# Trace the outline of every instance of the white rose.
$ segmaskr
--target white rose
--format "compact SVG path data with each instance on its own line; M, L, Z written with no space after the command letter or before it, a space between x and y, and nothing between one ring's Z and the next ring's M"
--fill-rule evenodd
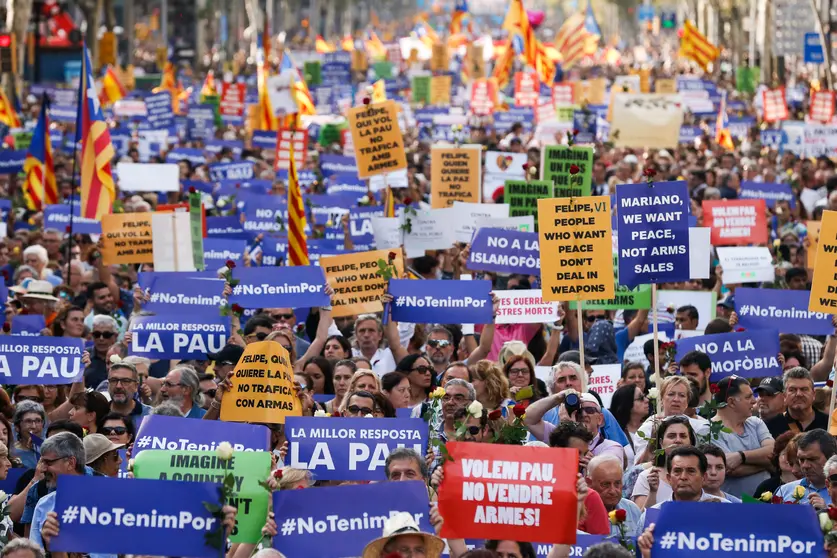
M223 461L229 461L233 456L233 448L229 442L224 441L224 442L219 443L216 449L216 454L219 459Z
M659 392L658 388L654 387L653 387L649 389L648 394L647 394L649 399L657 399L659 396Z
M819 513L819 521L821 529L824 533L830 532L834 526L827 513Z
M369 203L370 200L368 196L366 195L364 195L361 199L360 197L359 203L364 204Z
M1 490L0 491L0 503L5 502L8 496L6 492Z
M226 274L229 270L230 269L225 266L223 266L217 270L216 274L218 278L224 278Z
M373 85L368 85L366 88L366 93L371 96L374 92L374 88Z
M111 364L115 364L121 362L121 358L118 354L114 354L109 357L109 360Z
M367 414L363 417L366 418L373 418L375 417L371 414Z
M483 406L480 402L475 400L467 406L467 410L469 414L475 417L481 417L483 410Z
M325 417L327 416L326 412L320 409L319 409L314 413L314 417Z

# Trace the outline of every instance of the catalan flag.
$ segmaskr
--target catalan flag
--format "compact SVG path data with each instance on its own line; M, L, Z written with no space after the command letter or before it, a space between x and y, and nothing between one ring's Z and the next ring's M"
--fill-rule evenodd
M364 41L365 48L370 58L378 60L379 59L385 59L387 55L387 51L386 48L374 31L367 31L365 40Z
M289 49L286 48L283 53L280 69L280 73L288 71L292 72L293 77L292 81L291 90L292 95L297 105L298 111L300 115L316 115L316 108L307 85L293 61Z
M495 60L495 64L492 73L491 77L496 79L499 88L504 89L508 84L511 78L511 73L513 68L513 64L515 56L514 50L511 46L511 41L508 39L500 56Z
M81 217L100 220L102 215L111 213L116 194L110 165L115 153L111 141L108 126L104 119L96 92L89 52L84 43L79 96L79 108L76 129L76 140L81 142Z
M208 71L202 86L200 93L201 96L216 96L219 94L214 75L214 70L210 69Z
M721 51L714 45L703 35L699 31L690 21L686 20L684 24L683 33L680 46L680 55L690 59L697 63L705 72L708 71L708 65L719 57Z
M127 92L120 80L115 70L112 66L108 66L102 80L102 90L100 94L100 99L103 105L110 105L127 96Z
M727 112L727 92L723 90L719 111L716 122L716 133L715 140L717 144L726 150L730 151L734 150L734 145L729 128L729 120Z
M12 128L21 128L22 125L17 112L4 91L0 87L0 123L4 124Z
M371 103L378 103L385 102L387 99L386 93L385 84L384 80L378 80L373 84L372 89L372 94Z
M544 44L540 41L536 41L536 54L535 69L541 82L550 86L554 83L557 70L555 62L550 57Z
M36 211L42 211L46 205L58 204L58 192L54 169L52 151L49 132L49 118L47 112L49 102L46 94L44 94L38 119L24 164L25 181L22 189L27 208Z
M260 130L271 131L278 131L279 124L274 112L267 89L268 69L265 58L264 41L264 36L260 33L257 37L256 64L257 70L258 106L258 125Z
M453 11L449 28L450 35L461 34L466 30L465 21L468 20L467 29L471 33L471 22L469 18L469 12L467 0L457 0Z
M534 67L536 63L536 48L534 32L529 23L528 16L521 0L512 0L504 20L503 27L509 34L509 38L516 54L521 55L528 64Z
M317 35L315 42L315 49L317 53L321 54L334 52L336 49L321 36Z
M354 50L354 38L349 35L345 35L341 41L341 46L342 50L350 52Z
M306 223L305 210L297 174L296 164L294 154L293 142L291 141L289 155L288 186L288 227L287 266L305 266L310 265L305 231Z
M585 54L585 46L590 34L587 30L586 25L586 19L584 15L577 13L571 16L563 23L558 32L555 39L555 47L561 55L562 59L562 69L567 70L584 58Z
M386 194L384 206L384 212L383 216L386 218L395 218L395 201L393 193L391 187L387 186L386 190Z

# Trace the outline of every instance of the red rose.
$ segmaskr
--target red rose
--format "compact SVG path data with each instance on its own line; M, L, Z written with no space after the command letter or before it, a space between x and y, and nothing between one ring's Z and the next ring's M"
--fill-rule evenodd
M71 231L71 228L68 224L65 228L65 231L68 235Z
M303 324L298 324L295 326L295 330L297 333L301 333L304 332L305 328L305 325Z
M240 314L244 312L244 309L240 305L236 303L231 306L231 311L237 314Z
M618 509L616 510L615 511L615 517L617 521L617 522L622 523L626 521L627 517L627 515L626 510L622 509Z
M368 105L371 103L371 99L369 97L365 97L362 102L363 102L364 105Z
M499 409L495 409L489 413L487 418L490 420L494 420L498 419L502 417L502 411Z
M575 175L579 173L580 172L580 168L577 165L573 164L572 164L569 169L569 173L572 175Z
M524 415L526 411L526 406L522 404L518 403L518 404L514 405L512 411L515 417L520 417Z
M648 177L652 177L656 175L656 170L650 167L647 167L643 172L644 176Z
M196 190L194 186L190 186L188 191L189 191L190 194L195 194L196 192Z
M236 189L240 189L241 185L240 183L236 183L235 187Z
M831 506L829 506L827 510L828 516L829 518L833 520L837 520L837 507Z
M4 333L9 333L11 329L11 327L10 323L6 322L5 321L2 327Z
M527 162L522 165L523 170L528 172L528 171L530 164Z
M827 380L826 382L826 386L829 387L833 387L833 383L834 384L833 380Z
M778 496L773 496L771 503L775 504L779 504L783 503L783 500Z
M118 308L123 308L124 306L124 302L122 300L118 300L116 304Z
M341 415L339 411L335 410L332 414L332 417L340 417Z
M273 478L278 480L282 480L281 479L283 475L283 471L282 469L278 469L273 472Z
M412 199L409 197L405 197L403 202L405 205L409 205L412 203Z
M579 134L580 133L579 129L575 128L577 129L573 129L572 133L574 136Z
M720 391L720 389L717 384L713 383L711 384L710 385L710 390L711 394L718 394Z
M225 263L226 267L229 269L234 269L236 266L235 262L231 260L227 260Z
M396 254L395 252L390 251L388 254L388 258L390 262L394 261L395 260L397 255Z

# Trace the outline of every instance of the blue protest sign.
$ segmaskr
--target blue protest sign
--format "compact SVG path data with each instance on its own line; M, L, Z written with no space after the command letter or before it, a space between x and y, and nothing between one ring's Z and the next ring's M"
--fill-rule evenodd
M17 468L9 468L5 479L0 480L0 489L7 494L14 494L16 487L18 481L28 469L22 467Z
M330 306L330 298L325 292L326 279L323 270L317 266L276 267L256 267L236 269L234 276L241 282L233 288L233 293L230 297L230 302L238 304L244 308L304 308L326 306Z
M289 444L289 466L309 470L318 480L385 480L385 461L390 452L397 447L409 447L423 456L427 445L428 430L427 423L423 420L391 418L345 418L338 421L314 417L287 417L285 425L286 436Z
M835 329L831 322L831 316L821 312L812 312L808 310L810 291L744 288L738 288L735 292L735 304L740 326L747 329L779 329L780 333L816 335L832 335Z
M214 163L209 165L210 178L214 181L225 180L248 180L254 178L254 163L251 161L241 161L243 162Z
M484 280L465 281L435 280L416 281L396 279L389 282L389 291L394 298L392 306L392 319L399 322L416 323L470 323L477 324L490 323L492 319L491 282Z
M171 313L175 311L199 311L207 309L217 310L224 301L223 296L224 280L218 279L214 270L205 272L147 272L139 274L138 281L141 288L148 290L150 300L143 305L143 309L151 312L162 313Z
M51 121L70 123L76 121L78 112L76 105L58 104L54 104L49 107L48 111Z
M573 112L573 128L579 132L574 136L578 143L592 143L596 141L597 134L598 114L595 112L577 110Z
M429 499L426 485L418 481L406 481L318 488L314 490L283 490L273 492L273 509L281 536L273 538L274 547L288 558L307 558L313 556L320 558L339 558L347 556L362 556L364 548L369 542L381 536L384 522L394 512L407 512L414 516L421 532L434 533L429 522Z
M368 194L368 187L365 181L361 179L354 173L339 173L328 177L326 193L330 195L335 194L342 194L351 193L359 199Z
M189 111L186 117L186 125L187 137L194 141L205 141L214 137L215 131L215 110L213 106L209 105L200 105L198 106L190 107Z
M220 551L208 545L205 537L218 527L217 519L204 506L205 501L218 502L218 485L213 483L159 480L129 479L90 476L62 475L58 479L55 508L61 523L60 534L51 541L50 548L53 552L61 551L90 553L164 555L216 558Z
M0 150L0 174L16 174L22 172L26 157L26 151Z
M70 225L70 206L65 204L59 204L55 205L48 205L44 210L44 229L53 228L63 232L67 230ZM89 218L82 218L80 215L80 203L73 203L72 229L74 234L102 234L101 221Z
M166 163L174 163L185 160L194 165L201 165L206 164L206 157L202 149L194 148L176 148L169 151L166 156Z
M374 231L371 218L377 216L382 218L384 211L382 206L365 206L363 207L353 207L350 211L350 218L349 223L350 229L350 233L353 243L360 244L367 244L372 245L374 242Z
M12 201L9 199L0 199L0 221L6 221L9 215L12 205ZM44 228L49 228L45 226Z
M65 337L49 337L33 336L31 337L6 337L0 343L0 383L13 385L18 384L71 384L80 377L84 369L81 363L82 352L84 348L84 340Z
M136 436L136 440L131 453L135 456L140 452L149 449L201 451L215 451L219 442L228 441L236 451L270 451L270 431L266 426L219 421L185 420L181 418L158 415L150 415L143 418Z
M219 237L243 239L249 238L244 229L239 216L235 215L229 215L231 216L211 217L206 217L207 229L207 237Z
M343 50L336 50L338 51L323 53L323 64L335 63L350 64L351 62L351 52Z
M147 109L147 121L151 128L155 130L161 130L170 128L174 126L174 117L171 93L167 91L163 91L146 97L145 101Z
M357 198L352 194L333 195L317 194L304 194L304 200L305 206L310 208L309 216L312 224L325 225L329 222L335 223L339 223L344 215L349 214L349 208L355 204Z
M340 173L348 173L357 174L358 169L355 157L338 155L325 154L320 156L320 168L324 177L328 177Z
M619 185L616 189L617 212L619 283L631 288L644 284L686 281L690 279L688 218L690 211L688 190L685 182L655 182L653 187L643 183Z
M243 258L246 247L246 241L242 240L218 238L205 238L203 241L204 255L204 261L207 269L214 269L219 268L225 264L227 260L231 260L238 265L243 265Z
M804 34L804 40L803 59L804 63L820 64L824 62L824 56L822 44L821 45L819 34L816 32L809 32Z
M698 126L681 126L679 136L678 142L682 144L693 144L695 139L700 138L703 134L702 129Z
M778 361L779 347L778 333L774 330L754 330L698 336L680 339L676 342L678 362L686 353L694 350L701 351L709 356L712 364L712 382L734 374L743 377L756 378L779 375L782 373L782 367Z
M278 266L281 261L285 258L287 251L287 235L277 235L264 238L261 243L262 257L262 266ZM309 250L309 262L310 260L310 248Z
M782 130L769 129L760 131L760 140L763 145L767 147L780 149L784 142L785 144L784 136L786 136Z
M122 157L127 155L132 139L132 134L131 130L123 128L116 128L111 131L111 141L117 154Z
M223 348L230 333L230 316L221 316L216 308L188 308L188 312L178 311L176 306L172 309L177 313L150 315L132 316L130 327L132 336L129 353L136 356L141 356L152 359L206 360L208 352L217 352ZM199 282L190 278L190 283Z
M528 275L540 275L540 259L538 234L533 232L523 232L494 228L479 228L472 240L468 263L468 268L473 270L506 273L520 273Z
M342 61L326 62L321 66L321 77L322 85L329 87L342 85L347 83L351 83L351 66L350 62Z
M230 150L234 159L240 159L244 145L242 141L236 140L210 139L205 142L205 151L212 154L217 154L226 149Z
M12 319L11 330L12 335L31 336L39 336L42 330L46 328L46 322L43 315L28 315L20 314L14 316Z
M791 188L790 184L776 183L770 183L747 181L742 181L738 196L739 199L761 199L765 200L766 206L770 208L774 207L777 201L785 201L789 202L789 208L794 209L796 205L796 197Z
M770 557L786 554L790 554L825 557L823 538L814 508L810 506L760 505L744 505L747 512L742 512L741 505L730 505L726 503L698 502L668 502L663 505L656 522L652 552L653 558L690 558L699 553L704 558L728 558L733 552L751 557Z
M522 123L525 132L531 132L535 119L534 108L527 106L511 106L508 110L494 113L494 128L499 132L507 132L516 123Z
M274 131L253 130L252 145L261 149L266 149L275 150L277 141L277 132Z

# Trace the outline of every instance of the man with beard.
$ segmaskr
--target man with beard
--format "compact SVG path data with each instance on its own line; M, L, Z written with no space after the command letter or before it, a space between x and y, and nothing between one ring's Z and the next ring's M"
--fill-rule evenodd
M690 351L684 355L679 364L679 367L682 374L697 381L699 388L699 406L712 399L710 387L711 361L708 355L700 351Z
M454 353L454 341L453 336L449 330L442 326L434 326L428 333L428 339L426 343L427 354L434 368L436 377L439 378L445 371Z
M111 411L131 418L134 424L135 431L138 430L143 417L149 414L152 408L142 403L137 396L139 385L139 376L136 367L132 364L125 362L119 362L111 365L108 376L108 390L111 400L110 407Z
M199 386L199 378L195 370L188 366L179 366L168 373L160 388L160 397L162 401L173 403L179 407L184 417L200 419L207 413L201 406L202 396Z

